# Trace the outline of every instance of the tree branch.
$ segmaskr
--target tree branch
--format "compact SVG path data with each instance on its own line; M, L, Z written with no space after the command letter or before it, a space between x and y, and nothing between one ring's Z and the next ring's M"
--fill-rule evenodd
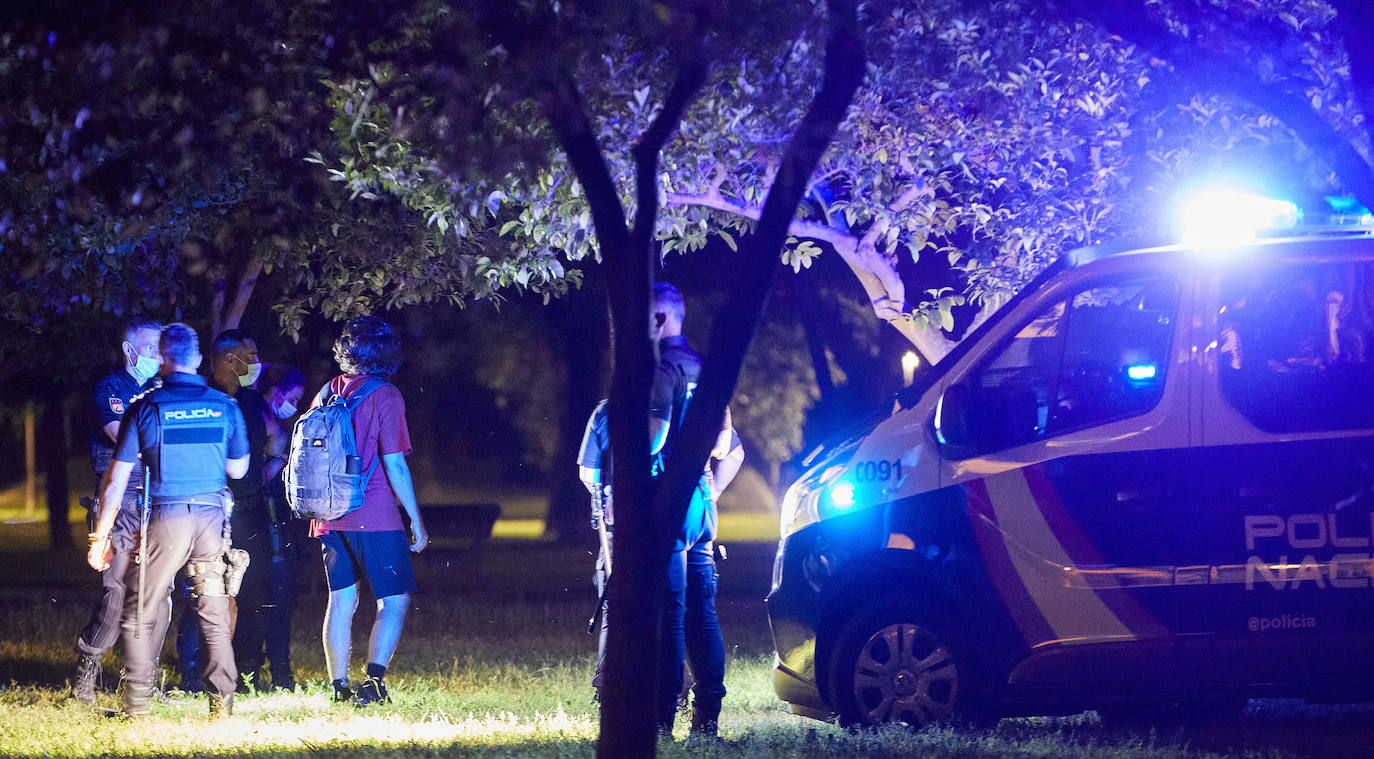
M648 129L632 149L636 165L636 193L637 197L636 220L633 234L636 244L649 245L658 213L658 166L661 149L673 131L677 129L684 112L704 80L706 61L701 36L704 25L698 13L686 12L690 19L680 23L687 28L674 35L682 38L680 42L682 62L665 102ZM673 14L685 13L675 5Z
M936 328L918 329L906 315L905 286L889 257L877 252L871 241L866 245L851 233L820 223L793 218L786 231L792 236L818 240L830 244L854 274L864 289L875 315L901 333L928 362L936 363L953 348L954 344ZM758 221L762 213L761 206L738 204L718 195L703 195L669 192L666 197L666 204L671 207L703 207ZM895 209L904 197L907 206L923 193L919 187L912 187L891 205Z
M760 214L756 231L741 242L740 266L716 322L698 389L689 405L677 447L673 449L660 482L658 502L669 507L670 523L679 525L720 426L723 413L737 383L743 359L760 318L773 277L780 265L778 254L791 231L794 214L808 187L812 174L841 121L865 73L865 55L858 25L856 0L828 0L829 26L822 83L789 144Z
M670 207L703 207L758 221L761 217L763 207L755 204L737 204L717 194L704 195L668 192L664 203ZM788 230L792 236L813 238L836 245L855 239L847 233L817 222L793 219Z
M565 152L577 178L583 185L598 240L602 243L603 254L623 247L628 235L626 219L617 188L607 168L582 100L573 82L564 78L547 86L542 92L541 109Z
M1370 139L1374 142L1374 43L1368 31L1374 27L1374 5L1365 0L1332 0L1332 4L1337 10L1337 27L1343 37L1350 60L1350 74L1354 96L1364 116L1365 130ZM1364 200L1366 207L1370 207L1368 201Z
M1242 61L1214 51L1177 35L1152 18L1141 0L1060 0L1061 4L1072 12L1172 63L1176 71L1186 75L1197 88L1239 97L1266 111L1284 123L1315 153L1325 158L1335 173L1366 207L1374 207L1374 171L1351 143L1315 112L1307 100L1264 80ZM1352 30L1357 37L1367 36L1367 27ZM1364 5L1356 0L1348 0L1347 6Z
M233 329L238 327L245 312L264 264L261 256L254 255L245 266L244 270L240 277L236 290L234 299L222 320L222 329Z
M898 213L910 207L917 198L924 196L933 196L933 191L926 182L918 177L911 185L888 206L888 210L893 214ZM887 216L880 217L876 216L860 240L860 246L876 246L876 241L887 232L891 225L891 219Z

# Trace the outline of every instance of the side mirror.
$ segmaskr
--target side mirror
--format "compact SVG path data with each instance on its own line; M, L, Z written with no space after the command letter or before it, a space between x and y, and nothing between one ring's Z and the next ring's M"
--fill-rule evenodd
M963 383L957 383L947 388L938 402L935 416L934 425L937 442L955 451L960 451L971 448L976 438L976 433L973 414L972 392L970 387Z

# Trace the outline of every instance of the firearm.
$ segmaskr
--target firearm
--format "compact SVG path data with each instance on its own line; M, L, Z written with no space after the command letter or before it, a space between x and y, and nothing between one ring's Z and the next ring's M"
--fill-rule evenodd
M592 489L592 525L597 529L603 558L603 573L602 588L595 607L587 625L587 633L592 634L595 630L598 617L604 615L608 602L609 584L612 568L612 560L610 535L605 518L611 506L611 499L609 488L597 483Z
M87 525L89 533L94 533L99 520L100 503L99 498L99 492L95 497L84 495L80 496L79 501L82 507L86 509L87 513Z
M250 556L245 549L232 548L230 516L234 503L226 491L223 495L226 515L223 525L220 554L212 560L187 563L186 568L187 576L192 582L191 590L193 597L217 597L222 596L235 597L239 591L243 577L250 563Z
M226 505L222 533L221 562L223 566L222 575L224 596L236 597L250 561L250 556L246 550L232 547L232 532L231 519L234 503L232 496L226 489L223 493Z

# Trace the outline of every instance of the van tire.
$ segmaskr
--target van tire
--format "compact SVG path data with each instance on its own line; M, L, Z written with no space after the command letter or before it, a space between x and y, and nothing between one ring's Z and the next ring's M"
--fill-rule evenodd
M837 635L829 658L828 683L832 706L844 726L861 726L903 722L917 728L959 717L982 722L987 714L978 701L974 674L977 669L958 624L938 621L911 604L883 603L861 607L850 617Z

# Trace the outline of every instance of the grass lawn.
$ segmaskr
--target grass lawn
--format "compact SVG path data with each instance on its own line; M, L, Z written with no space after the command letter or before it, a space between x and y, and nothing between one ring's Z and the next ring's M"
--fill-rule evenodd
M76 555L52 555L37 547L45 525L0 525L0 657L0 756L102 757L263 756L373 756L591 757L599 725L589 686L595 641L584 630L594 599L589 580L591 551L537 540L497 537L480 551L442 544L420 556L416 563L421 588L388 679L395 703L362 711L329 703L319 636L324 600L319 581L307 576L298 608L293 651L301 692L238 697L233 717L210 724L204 699L175 695L146 719L127 723L65 699L74 663L73 642L90 609L97 580ZM668 757L961 757L1096 757L1116 759L1231 756L1275 759L1374 756L1374 711L1363 707L1311 707L1292 703L1254 702L1239 723L1205 727L1116 728L1105 726L1091 713L1065 718L1007 719L992 727L948 726L913 732L901 728L856 732L788 714L770 690L771 647L762 600L767 590L773 548L766 541L732 543L729 560L723 563L720 608L729 656L721 741L686 740L684 718L673 740L660 742L660 755ZM118 657L106 657L102 708L117 710ZM361 612L355 626L355 652L365 650L366 622ZM15 539L32 526L34 537Z

